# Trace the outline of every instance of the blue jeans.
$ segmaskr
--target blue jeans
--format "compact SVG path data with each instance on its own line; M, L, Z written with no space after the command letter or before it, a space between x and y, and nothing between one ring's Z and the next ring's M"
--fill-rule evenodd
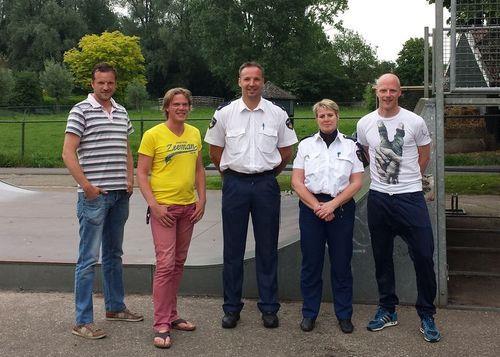
M92 295L94 282L95 266L98 262L100 248L102 243L102 264L105 305L106 311L118 312L125 309L124 298L124 290L122 274L122 247L124 228L129 212L129 194L124 190L116 190L100 195L95 199L89 201L85 198L83 193L78 193L77 214L80 226L79 232L80 238L79 253L75 271L75 294L76 324L79 325L93 322L93 304Z

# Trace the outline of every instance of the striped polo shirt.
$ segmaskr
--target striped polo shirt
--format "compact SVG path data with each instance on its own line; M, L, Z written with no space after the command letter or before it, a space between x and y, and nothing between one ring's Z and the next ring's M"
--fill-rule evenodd
M79 163L86 177L92 185L108 190L122 190L127 189L127 144L128 136L134 131L125 108L111 99L112 109L109 114L90 93L88 98L77 104L70 111L65 132L80 136L80 142L77 152ZM78 192L83 191L79 185Z

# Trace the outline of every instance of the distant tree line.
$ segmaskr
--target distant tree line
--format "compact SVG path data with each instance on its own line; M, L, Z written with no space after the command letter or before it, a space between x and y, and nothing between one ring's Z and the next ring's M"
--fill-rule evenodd
M341 102L362 101L364 91L381 73L398 71L396 63L377 60L375 50L356 32L342 28L337 16L347 9L347 0L174 0L0 0L0 104L29 105L41 100L41 90L59 102L70 93L85 93L89 88L91 60L104 60L112 62L119 67L121 89L118 95L123 97L129 93L136 100L148 95L152 98L161 97L166 89L175 86L189 87L195 95L207 95L231 98L237 95L237 70L242 61L257 60L266 68L266 78L297 96L299 100L308 101L329 97ZM325 31L325 27L337 29L338 35L331 38ZM416 73L418 83L404 84L422 84L423 73ZM415 61L423 60L423 51L420 57L413 57Z

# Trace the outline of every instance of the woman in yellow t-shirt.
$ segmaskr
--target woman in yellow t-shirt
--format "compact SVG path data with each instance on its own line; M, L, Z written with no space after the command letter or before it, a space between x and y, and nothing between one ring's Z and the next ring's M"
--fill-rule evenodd
M137 177L140 189L149 207L148 212L151 219L151 229L154 242L156 259L156 268L153 280L154 328L154 346L161 348L171 347L170 329L189 331L196 329L194 324L179 317L177 310L177 294L195 223L201 219L204 213L206 199L205 176L201 152L201 138L199 130L185 122L191 109L192 97L190 90L182 88L173 88L166 92L163 103L166 120L145 132L140 145L137 169Z

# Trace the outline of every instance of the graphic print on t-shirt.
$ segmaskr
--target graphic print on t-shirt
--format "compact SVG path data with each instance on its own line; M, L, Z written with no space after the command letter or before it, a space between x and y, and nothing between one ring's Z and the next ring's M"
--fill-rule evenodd
M388 133L383 121L379 120L377 122L380 139L380 143L379 147L375 148L375 162L380 181L389 184L397 184L399 181L399 174L403 151L404 138L405 132L403 123L400 123L396 130L396 134L391 142L388 138Z
M191 153L197 153L198 149L196 144L191 143L187 143L186 141L182 142L178 142L173 144L171 143L167 144L166 147L168 153L165 157L165 163L168 164L172 159L174 157L177 155Z

